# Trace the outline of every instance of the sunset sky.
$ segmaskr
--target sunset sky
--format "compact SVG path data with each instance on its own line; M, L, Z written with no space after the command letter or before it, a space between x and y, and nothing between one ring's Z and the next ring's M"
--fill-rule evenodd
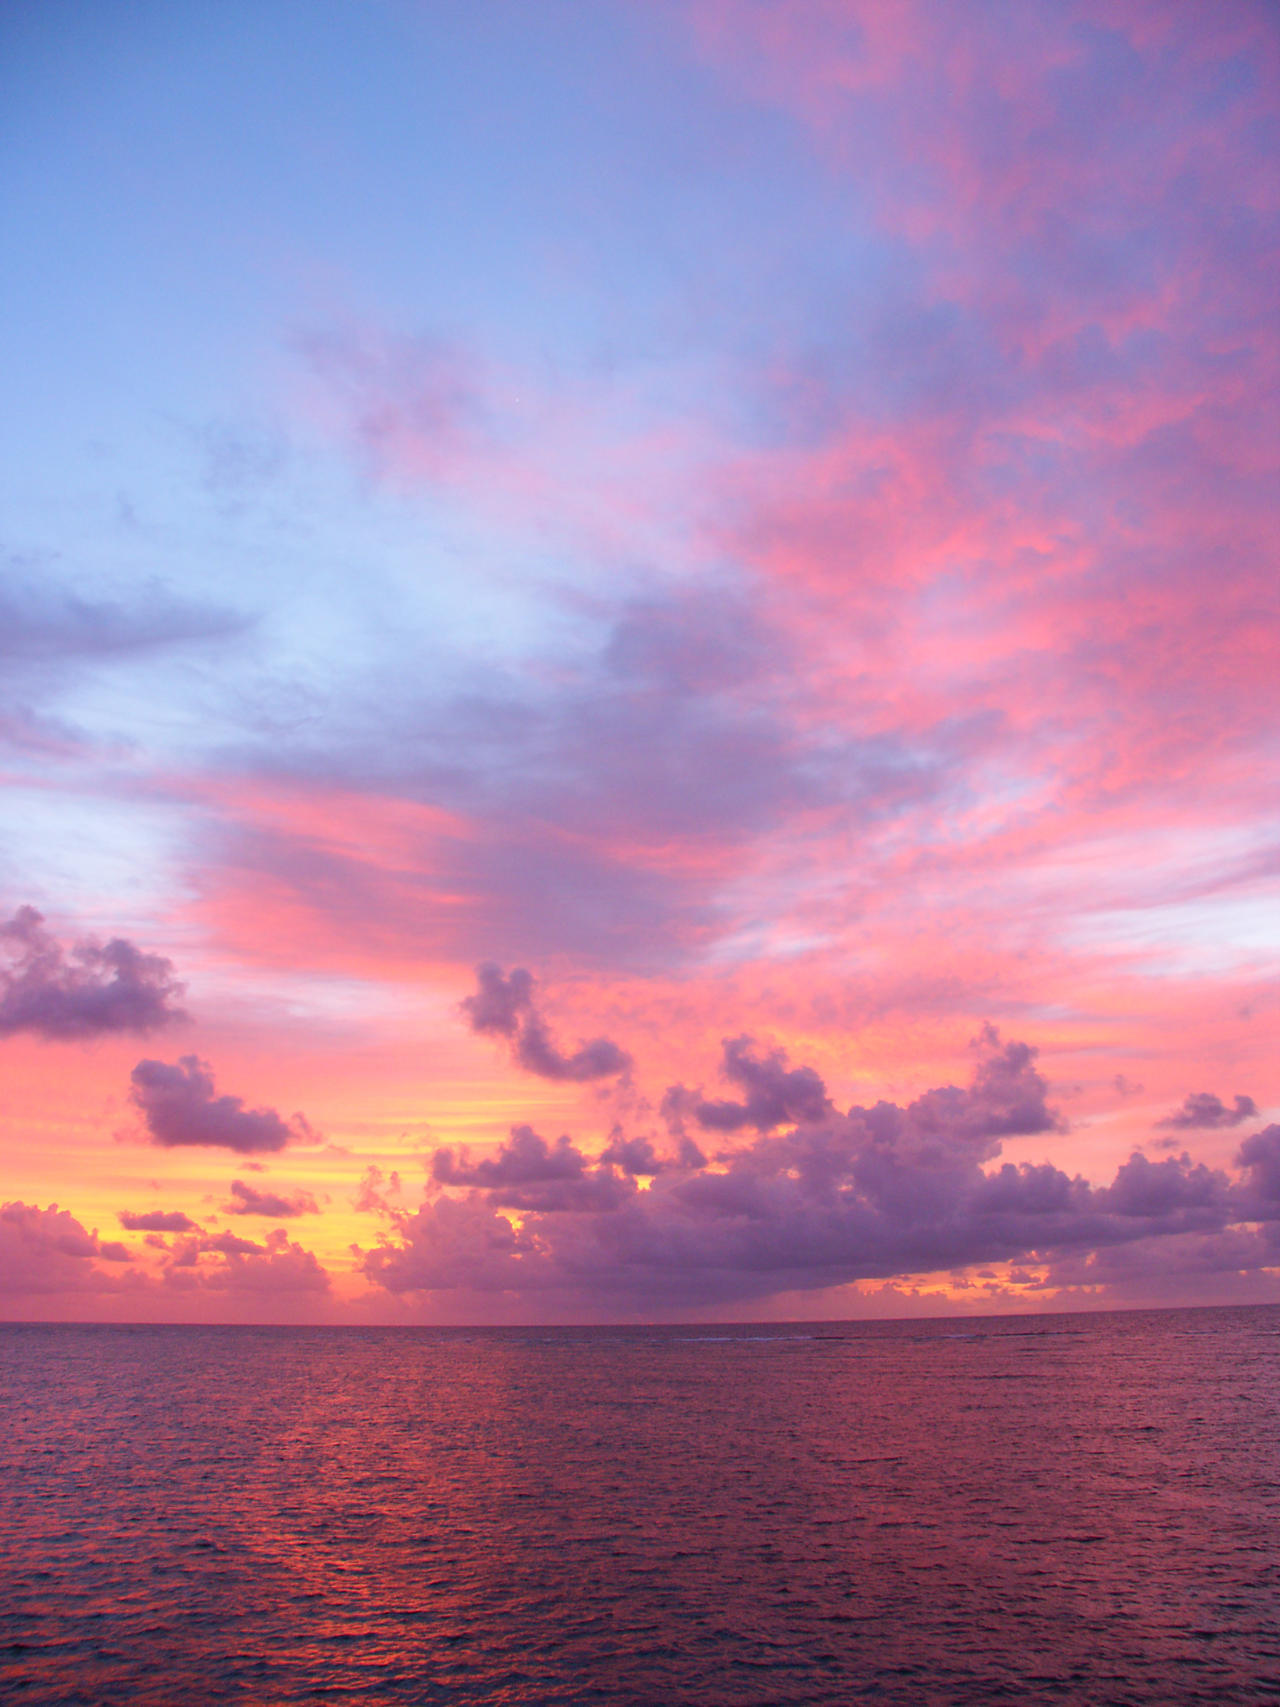
M1276 562L1280 19L1268 0L235 0L211 6L11 0L0 23L4 231L0 738L6 797L0 870L0 1314L18 1319L482 1322L806 1318L1280 1299L1280 582Z

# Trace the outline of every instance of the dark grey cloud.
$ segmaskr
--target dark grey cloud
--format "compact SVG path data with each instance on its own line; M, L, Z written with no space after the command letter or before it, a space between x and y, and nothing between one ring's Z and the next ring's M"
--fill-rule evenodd
M476 1161L441 1150L433 1163L433 1195L416 1214L399 1214L381 1245L363 1258L368 1278L394 1292L461 1288L555 1299L557 1307L611 1310L734 1303L777 1293L1002 1262L1077 1263L1113 1248L1227 1234L1242 1220L1280 1221L1280 1126L1252 1136L1241 1149L1242 1184L1184 1155L1153 1162L1137 1153L1101 1188L1048 1162L991 1165L1006 1137L1051 1133L1059 1128L1032 1048L986 1030L968 1085L935 1087L905 1106L885 1101L839 1113L817 1074L734 1038L724 1057L745 1093L737 1109L757 1134L741 1149L664 1165L650 1138L631 1140L616 1129L595 1161L566 1137L551 1145L527 1127L516 1128L497 1156ZM1271 1248L1264 1238L1230 1248L1258 1253ZM518 1226L502 1211L520 1209Z
M472 1030L480 1034L499 1035L509 1039L515 1061L527 1071L550 1080L565 1082L587 1082L624 1073L632 1064L631 1056L605 1036L581 1042L576 1050L566 1054L555 1043L535 1001L535 981L527 969L515 968L506 976L498 966L488 962L477 968L477 991L460 1004Z
M190 1232L197 1229L197 1223L182 1211L154 1211L142 1212L119 1211L117 1217L123 1227L131 1231L166 1233Z
M251 1215L275 1218L290 1218L309 1213L319 1213L314 1196L302 1190L287 1194L258 1190L238 1178L232 1182L230 1201L223 1206L226 1213L241 1215Z
M153 1142L166 1147L187 1146L222 1147L245 1155L282 1150L293 1138L310 1138L313 1134L300 1114L287 1121L271 1108L249 1109L238 1095L217 1095L210 1065L189 1054L174 1064L148 1059L138 1062L131 1075L131 1098L142 1115Z
M45 928L42 914L25 905L0 927L0 1036L25 1031L56 1041L84 1040L106 1034L128 1032L145 1034L187 1017L176 1004L183 989L168 958L142 951L124 938L114 938L103 944L88 938L65 950Z
M1205 1092L1189 1093L1179 1109L1157 1123L1160 1128L1180 1130L1230 1128L1257 1116L1258 1111L1252 1097L1236 1094L1233 1105L1227 1105L1216 1094Z

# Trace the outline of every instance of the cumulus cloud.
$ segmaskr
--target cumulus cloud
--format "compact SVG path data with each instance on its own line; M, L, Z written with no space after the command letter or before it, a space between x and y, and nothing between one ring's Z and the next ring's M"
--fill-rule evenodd
M624 1073L632 1064L630 1055L606 1036L580 1042L576 1051L566 1054L557 1047L535 1001L535 980L525 968L514 968L507 976L492 962L477 967L477 990L460 1004L472 1030L478 1034L503 1036L510 1042L514 1059L525 1070L552 1081L587 1082Z
M1259 1206L1266 1205L1273 1215L1280 1206L1280 1125L1274 1123L1245 1139L1240 1148L1237 1159L1240 1166L1247 1170L1247 1189Z
M540 1252L534 1238L495 1210L481 1193L460 1200L445 1196L424 1203L417 1213L401 1221L396 1240L388 1240L364 1255L363 1268L368 1278L393 1293L457 1289L484 1292L520 1285L519 1266L526 1260L541 1264Z
M356 1196L352 1201L352 1207L360 1212L393 1215L397 1212L390 1200L399 1197L402 1190L402 1183L398 1171L392 1169L388 1175L375 1164L369 1164L363 1173Z
M160 1233L177 1233L195 1230L198 1224L182 1211L154 1211L142 1212L119 1211L117 1218L126 1230Z
M368 1278L394 1292L454 1289L504 1291L616 1309L731 1303L777 1293L1002 1262L1081 1262L1091 1253L1129 1245L1225 1234L1241 1220L1280 1220L1280 1126L1255 1135L1242 1148L1243 1184L1184 1155L1154 1162L1136 1153L1101 1187L1047 1162L991 1165L1006 1138L1059 1130L1033 1048L986 1031L968 1085L935 1087L906 1105L885 1101L840 1113L812 1068L792 1068L780 1051L758 1051L743 1037L724 1044L724 1071L744 1092L731 1119L692 1092L687 1112L711 1131L750 1125L756 1134L744 1148L663 1161L649 1138L630 1140L616 1128L595 1160L566 1136L551 1144L528 1126L517 1127L495 1156L477 1159L442 1148L432 1160L432 1196L415 1215L400 1214L378 1248L362 1258ZM1272 1246L1254 1239L1231 1248L1261 1252Z
M44 1208L14 1200L0 1205L0 1293L11 1297L117 1289L119 1279L98 1266L101 1262L120 1266L129 1262L129 1253L120 1242L102 1240L68 1212L53 1204Z
M270 1215L276 1220L293 1215L316 1215L320 1212L310 1191L259 1191L242 1180L233 1180L230 1184L230 1202L221 1206L230 1215Z
M674 1130L681 1130L684 1117L691 1114L705 1129L733 1133L749 1125L762 1132L798 1120L818 1120L832 1111L821 1077L810 1067L788 1069L786 1052L776 1048L759 1057L754 1052L755 1040L745 1035L722 1041L722 1075L745 1092L742 1101L710 1101L678 1084L667 1088L661 1109Z
M949 1086L931 1089L904 1110L883 1102L873 1109L854 1108L849 1115L867 1121L870 1130L894 1133L895 1138L925 1146L934 1140L964 1140L993 1155L1002 1136L1032 1135L1054 1129L1058 1123L1046 1104L1047 1083L1034 1067L1035 1051L1022 1042L1002 1045L997 1032L989 1026L976 1043L982 1054L970 1088ZM745 1036L722 1041L722 1074L745 1090L743 1101L710 1101L678 1084L667 1089L661 1108L673 1130L682 1131L684 1117L691 1116L707 1130L731 1132L750 1126L763 1133L784 1125L820 1123L836 1114L821 1077L811 1067L789 1068L786 1052L778 1048L757 1056L752 1038Z
M173 965L167 958L142 951L121 937L102 944L89 938L66 950L45 930L43 916L33 907L23 906L0 927L0 1036L26 1031L51 1040L84 1040L111 1033L135 1032L144 1034L186 1017L176 1003L184 987L175 979Z
M1180 1223L1178 1230L1188 1230L1197 1221L1211 1227L1221 1225L1230 1199L1230 1185L1224 1173L1193 1162L1187 1154L1154 1163L1138 1151L1120 1168L1106 1194L1106 1204L1118 1214L1152 1219L1167 1227L1174 1218Z
M673 1154L658 1151L652 1139L646 1135L628 1136L619 1128L615 1128L606 1147L601 1153L600 1162L616 1166L627 1174L635 1176L653 1176L672 1169L695 1169L705 1166L707 1158L695 1142L685 1134L679 1134Z
M508 1142L501 1147L497 1156L472 1163L465 1148L458 1156L447 1146L434 1151L431 1174L436 1184L479 1188L488 1192L495 1203L520 1209L551 1211L606 1210L617 1206L635 1187L629 1176L616 1173L607 1163L591 1168L584 1154L563 1134L553 1146L527 1124L513 1127Z
M1070 1252L1049 1264L1034 1289L1041 1291L1105 1287L1112 1297L1145 1303L1159 1303L1168 1298L1171 1281L1206 1302L1274 1300L1277 1294L1276 1282L1266 1271L1280 1267L1280 1222L1273 1221L1259 1227L1231 1226L1220 1231L1148 1237L1095 1250Z
M1227 1105L1216 1094L1205 1092L1189 1093L1180 1108L1156 1124L1161 1128L1178 1130L1227 1128L1236 1126L1257 1115L1258 1111L1252 1097L1236 1094L1233 1105Z
M120 1213L119 1220L133 1231L147 1229L145 1239L160 1267L153 1271L134 1264L124 1243L104 1239L60 1207L11 1202L0 1205L0 1302L31 1299L33 1311L43 1308L35 1300L74 1294L76 1303L57 1305L59 1313L82 1309L94 1314L96 1300L127 1298L130 1309L168 1319L181 1296L181 1310L221 1319L243 1313L250 1321L279 1305L286 1315L309 1314L330 1290L330 1277L313 1253L290 1241L284 1229L276 1229L260 1242L228 1232L206 1233L181 1212ZM177 1234L170 1244L161 1234Z
M221 1147L245 1154L279 1151L293 1138L313 1136L303 1117L295 1114L288 1122L271 1108L249 1109L238 1095L217 1095L210 1065L191 1054L172 1064L146 1058L133 1068L131 1097L142 1116L153 1143L166 1147L191 1146Z
M311 1194L301 1190L288 1194L258 1190L237 1178L231 1185L231 1200L223 1206L226 1213L241 1215L251 1215L275 1218L287 1218L318 1212L316 1201Z
M266 1299L291 1295L324 1294L330 1289L330 1277L313 1253L290 1241L283 1229L276 1229L259 1243L226 1231L214 1234L196 1233L177 1241L162 1275L162 1284L179 1292L211 1292Z

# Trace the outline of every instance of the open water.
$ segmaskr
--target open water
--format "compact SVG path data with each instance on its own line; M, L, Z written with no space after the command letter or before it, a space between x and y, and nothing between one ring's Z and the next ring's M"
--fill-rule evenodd
M655 1703L1085 1703L1280 1702L1280 1307L955 1322L709 1328L488 1330L22 1327L0 1329L0 1699L34 1703Z

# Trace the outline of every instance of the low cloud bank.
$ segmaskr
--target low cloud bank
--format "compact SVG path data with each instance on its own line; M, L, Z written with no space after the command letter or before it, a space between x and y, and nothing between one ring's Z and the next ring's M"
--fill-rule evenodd
M52 1204L43 1209L36 1205L13 1201L0 1205L0 1293L7 1297L110 1291L120 1287L119 1267L129 1262L129 1253L121 1242L102 1240L68 1212Z
M228 1232L204 1232L182 1212L121 1213L119 1218L128 1229L147 1232L146 1246L163 1253L157 1271L149 1272L134 1261L135 1255L122 1242L105 1240L55 1203L46 1207L14 1201L0 1205L0 1301L73 1299L93 1313L95 1299L106 1299L127 1314L164 1315L165 1298L228 1300L234 1314L238 1298L246 1309L270 1308L273 1300L320 1299L329 1292L330 1278L313 1253L290 1241L283 1229L276 1229L260 1242ZM170 1245L164 1234L178 1234Z
M1280 1125L1246 1137L1238 1156L1239 1178L1179 1155L1154 1161L1136 1152L1105 1186L1094 1186L1048 1162L996 1165L1004 1138L1060 1131L1032 1046L1002 1040L988 1027L968 1086L937 1086L905 1106L890 1102L837 1110L819 1073L742 1037L725 1040L721 1072L739 1096L720 1100L674 1085L663 1100L668 1139L614 1133L594 1158L564 1135L551 1143L527 1125L516 1126L495 1157L437 1148L426 1199L415 1213L380 1206L390 1225L381 1245L362 1254L366 1277L391 1292L508 1292L614 1309L733 1304L780 1293L1009 1261L1057 1265L1060 1273L1081 1273L1123 1247L1183 1252L1193 1238L1202 1264L1214 1238L1224 1262L1276 1260L1280 1199ZM753 1130L747 1146L706 1157L688 1132L691 1125L708 1134ZM511 996L505 979L494 998Z

